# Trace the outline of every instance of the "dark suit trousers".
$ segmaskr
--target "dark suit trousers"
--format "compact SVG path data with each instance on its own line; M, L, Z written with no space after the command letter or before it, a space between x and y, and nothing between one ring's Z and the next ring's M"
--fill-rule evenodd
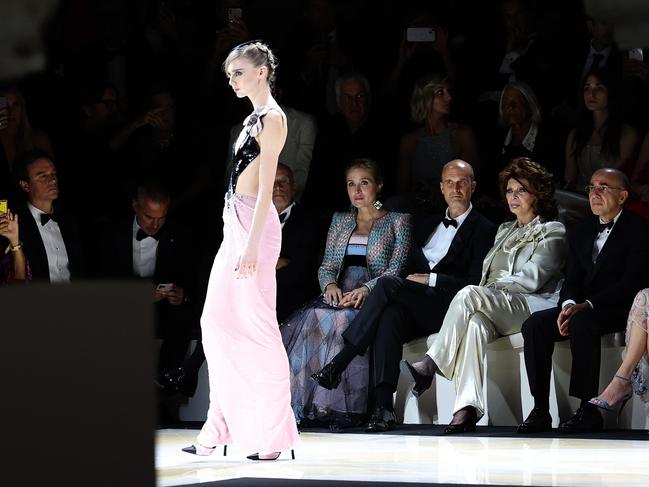
M191 306L184 304L176 306L170 304L166 299L156 303L155 309L156 313L156 336L162 339L158 364L158 372L163 373L171 369L181 366L186 355L192 334L192 328L194 324Z
M586 400L598 395L602 335L625 330L627 312L623 310L599 309L588 309L578 312L570 318L568 325L569 337L562 337L559 333L557 323L560 307L555 307L534 313L522 324L522 332L524 339L524 354L527 373L532 395L542 404L546 401L550 393L550 381L552 366L552 356L555 342L569 339L572 356L572 363L569 395Z
M434 288L394 276L383 276L376 284L359 313L344 332L343 337L347 343L353 345L359 354L363 354L372 344L374 388L384 384L396 390L403 344L413 339L431 334L439 331L445 314L452 298Z

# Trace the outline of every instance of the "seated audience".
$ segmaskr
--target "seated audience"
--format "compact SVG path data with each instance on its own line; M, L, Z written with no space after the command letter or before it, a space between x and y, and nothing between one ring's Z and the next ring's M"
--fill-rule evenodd
M567 189L571 189L584 193L594 172L602 168L622 168L629 163L635 154L637 135L635 129L623 123L621 117L619 93L618 94L619 82L606 71L594 70L586 74L583 84L583 96L580 100L579 113L577 125L569 134L566 145L564 178Z
M371 158L377 162L383 174L392 174L388 166L390 158L381 127L372 116L372 95L369 82L364 76L357 73L352 73L339 77L336 81L336 95L337 105L340 113L334 116L319 130L314 150L313 158L304 195L301 201L314 212L330 215L334 211L345 211L349 205L348 197L339 181L344 178L345 171L344 162L358 158Z
M569 394L582 401L574 416L560 424L559 430L566 433L594 432L602 428L602 419L595 406L588 403L597 394L599 382L601 335L622 331L635 294L649 283L646 270L649 263L649 249L647 245L649 223L624 208L629 186L628 178L619 170L608 168L597 170L592 176L588 188L590 207L594 216L586 218L571 232L570 247L566 278L562 287L558 306L535 312L523 324L525 364L531 392L534 398L534 407L528 417L518 428L518 433L535 433L550 430L552 421L549 411L550 385L553 349L556 341L569 340L572 354L572 365Z
M0 210L0 237L5 237L0 239L0 285L14 282L23 281L30 279L30 271L26 257L23 251L23 245L19 238L19 217L8 210L4 212Z
M132 201L134 215L110 225L102 239L103 245L100 254L101 275L105 277L147 279L157 286L152 291L152 301L155 305L156 334L162 341L157 368L159 383L168 389L176 390L183 386L190 385L186 395L193 396L199 364L194 370L183 370L185 356L197 321L192 301L192 279L195 255L192 251L191 238L185 228L167 217L170 204L170 195L165 187L155 182L149 182L139 185L136 196Z
M649 219L649 132L647 132L642 143L637 160L632 172L631 179L631 184L632 196L631 201L627 204L628 208L634 211L644 217Z
M411 365L404 361L402 370L415 381L413 392L418 395L429 387L436 372L454 382L456 393L453 419L444 432L450 434L473 431L477 422L485 413L485 399L483 395L484 362L486 355L486 345L502 336L519 332L522 324L533 312L549 308L556 304L567 249L564 225L556 220L558 213L553 197L555 185L551 175L542 166L528 158L518 158L500 173L500 186L514 219L499 226L493 246L484 259L480 284L466 286L453 298L434 343L422 360Z
M352 211L334 214L329 230L323 261L318 272L322 295L306 304L287 319L280 330L289 359L291 383L291 404L298 422L317 421L327 423L336 428L358 424L366 415L369 373L368 357L358 357L350 366L342 378L343 386L336 391L330 392L317 387L315 383L309 380L311 375L343 347L342 334L362 307L368 295L382 276L398 276L404 269L410 244L410 215L384 211L377 198L382 186L382 178L376 162L366 159L357 159L350 164L346 172L346 186Z
M343 333L344 345L341 351L312 377L324 389L336 389L341 381L341 376L356 356L369 356L373 369L370 395L373 399L372 414L366 432L387 431L395 422L392 398L397 386L403 343L438 331L451 300L465 285L479 283L484 258L493 243L496 227L472 206L471 200L476 184L472 167L464 161L455 160L446 164L442 171L440 187L448 206L445 213L425 215L415 224L412 249L404 278L394 275L384 276L378 281L358 314Z
M277 289L277 318L280 323L308 299L318 294L318 286L316 278L317 261L320 248L320 239L321 235L319 219L305 210L294 198L297 186L290 168L282 163L278 163L274 184L272 198L273 203L279 215L282 228L282 242L280 254L276 267Z
M400 146L398 180L398 193L408 194L408 198L402 202L404 211L413 211L430 203L431 196L433 206L438 207L442 205L441 193L437 190L443 166L450 161L458 158L471 161L477 166L478 155L474 134L471 128L453 123L449 121L453 101L448 80L444 75L433 75L419 81L413 90L410 104L413 122L423 123L423 127L402 137Z
M516 80L507 84L502 92L499 111L501 123L507 131L502 147L499 167L494 169L501 170L513 159L519 157L528 157L538 162L552 173L555 177L559 176L557 160L559 155L555 150L555 144L552 136L547 126L542 124L541 108L535 94L527 84Z
M10 174L12 173L15 158L21 153L29 150L38 149L51 156L53 155L51 143L48 135L41 131L33 130L30 124L24 96L15 88L0 89L0 99L4 99L4 107L0 104L0 194L8 194L12 190Z
M57 169L49 155L36 149L21 154L14 162L14 174L20 189L27 201L17 208L21 227L21 238L25 255L29 258L33 279L48 281L52 283L65 283L84 276L84 265L80 237L76 221L56 204L59 194Z
M649 316L649 289L643 289L637 293L627 319L626 338L626 345L624 359L611 382L600 395L590 400L589 403L604 410L620 412L627 400L631 398L633 392L640 396L645 404L649 402L649 398L647 394L647 384L649 380L649 352L648 329L647 325Z

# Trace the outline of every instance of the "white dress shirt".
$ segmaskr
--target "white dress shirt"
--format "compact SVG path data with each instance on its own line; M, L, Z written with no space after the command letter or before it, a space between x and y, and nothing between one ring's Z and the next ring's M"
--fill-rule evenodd
M150 236L138 241L136 236L140 227L137 221L137 217L134 217L133 224L132 238L133 258L133 272L135 276L146 278L151 277L155 274L158 240Z
M44 225L41 224L41 215L46 213L28 203L28 207L35 221L45 249L48 263L50 282L55 283L61 283L70 282L69 260L65 243L58 223L51 219Z
M599 254L607 240L611 232L618 220L622 212L621 210L614 218L613 221L614 222L613 227L604 229L604 230L598 233L595 239L592 251L592 259L593 263L595 263ZM572 304L576 304L575 300L569 299L562 302L561 308L563 309L566 305ZM588 300L584 300L589 304L591 308L594 308L593 304ZM603 224L606 223L599 217L599 223Z
M447 228L441 221L438 225L426 244L422 248L423 254L427 259L431 270L445 257L456 234L462 224L472 209L471 203L467 211L455 218L457 223L457 227L450 225ZM437 273L430 272L428 286L433 287L436 285ZM450 219L447 208L445 216Z
M282 230L283 229L286 222L290 217L291 212L296 203L294 200L292 203L281 212L279 213L281 225ZM285 216L282 220L281 215L285 215Z
M603 67L606 65L608 58L612 50L612 47L609 47L601 51L596 51L592 45L592 41L591 40L590 50L585 62L582 73L582 78L588 72L594 68L598 68ZM593 66L594 59L597 54L602 56L598 66Z

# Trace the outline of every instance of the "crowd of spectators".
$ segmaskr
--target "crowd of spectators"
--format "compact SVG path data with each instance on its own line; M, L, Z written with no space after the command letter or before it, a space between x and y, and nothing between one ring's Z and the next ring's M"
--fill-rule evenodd
M618 49L614 25L606 19L587 17L580 1L546 2L529 0L408 2L309 0L279 2L175 0L99 1L65 0L45 31L49 62L44 72L0 86L0 200L9 200L1 219L0 283L39 280L65 282L78 279L143 278L161 286L151 293L157 309L158 333L168 342L162 349L157 380L162 390L193 395L202 350L185 358L186 343L199 334L198 324L211 263L219 245L225 180L232 156L231 147L251 106L233 95L220 66L231 48L242 42L263 37L281 60L275 92L288 118L288 138L280 159L273 200L282 219L285 240L278 268L280 322L318 293L317 270L325 248L325 231L334 212L350 210L349 188L345 188L345 169L353 159L373 159L383 179L376 196L387 210L419 215L447 208L438 186L443 166L454 158L468 161L475 171L474 205L498 226L509 213L499 193L498 175L514 157L530 157L551 173L558 188L583 196L595 170L608 167L623 170L632 188L626 207L649 217L649 51Z

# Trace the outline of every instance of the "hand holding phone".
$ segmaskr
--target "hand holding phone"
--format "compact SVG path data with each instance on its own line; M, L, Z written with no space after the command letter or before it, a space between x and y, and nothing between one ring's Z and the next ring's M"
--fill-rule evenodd
M6 200L0 200L0 213L6 214L8 211L8 201Z
M173 288L174 284L172 283L161 283L156 286L156 291L162 294L164 294L168 292Z
M431 27L409 27L406 32L406 38L408 42L423 42L434 43L436 39L436 32L435 28Z
M228 22L229 23L235 23L240 21L242 17L242 8L228 8L227 14Z

